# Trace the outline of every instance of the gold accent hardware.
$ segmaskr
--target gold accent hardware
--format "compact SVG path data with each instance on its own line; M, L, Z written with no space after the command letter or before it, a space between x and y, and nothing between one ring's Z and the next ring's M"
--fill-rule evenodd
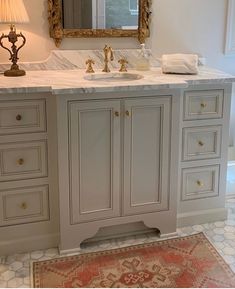
M28 207L26 202L23 202L20 206L21 209L26 210L27 208Z
M203 187L204 186L203 181L202 183L199 179L197 182L197 184L199 187Z
M207 104L205 103L201 103L201 108L206 108L207 106Z
M23 165L24 163L24 159L21 158L17 160L17 164L19 165Z
M120 115L121 114L117 111L114 112L116 113L114 113L116 117L119 117Z
M104 60L105 65L103 70L101 71L106 72L108 72L106 73L110 72L110 70L108 66L109 61L113 61L114 59L113 51L111 47L109 45L109 48L106 44L104 48L105 49L103 49L105 57ZM110 58L109 56L110 53Z
M127 116L129 117L130 115L130 113L127 109L125 113L126 115Z
M201 141L200 141L197 143L201 146L204 146L204 143Z
M123 58L121 59L117 62L121 64L121 66L119 70L119 72L127 72L126 64L130 63L125 59Z
M92 65L96 64L95 63L93 59L88 59L86 62L87 68L86 73L94 73L95 72L92 66Z
M22 117L19 113L16 117L17 122L18 121L21 121L22 119Z

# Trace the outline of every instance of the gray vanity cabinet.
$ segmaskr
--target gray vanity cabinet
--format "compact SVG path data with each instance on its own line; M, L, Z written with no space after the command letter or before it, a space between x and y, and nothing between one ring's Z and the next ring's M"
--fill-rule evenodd
M61 238L60 252L72 252L80 249L80 243L86 239L93 237L100 228L131 223L144 222L149 228L157 228L164 234L176 234L176 189L171 185L177 181L177 174L173 174L176 169L178 153L173 156L171 143L177 133L178 122L172 122L173 114L176 120L179 114L179 100L172 95L151 95L144 97L121 97L85 100L75 96L64 98L58 97L58 114L59 176L60 198L60 206ZM173 148L177 150L179 144L175 144Z
M120 204L119 200L120 190L120 101L97 101L79 102L70 102L69 109L69 121L70 163L70 178L71 200L71 223L75 224L80 222L113 217L120 215Z
M156 98L123 100L84 101L70 102L69 109L70 176L71 198L71 224L119 216L145 213L168 209L169 173L169 148L170 126L170 97ZM121 186L121 173L123 177L123 182ZM123 154L120 152L123 147Z
M9 254L48 248L57 246L58 242L58 232L59 228L58 221L58 203L57 158L55 129L56 118L53 112L54 104L52 97L49 93L8 93L0 95L0 256L5 256Z
M168 97L160 98L125 100L125 107L124 136L124 198L123 207L125 215L139 214L143 213L154 212L162 210L168 210L169 192L169 160L170 142L171 98Z
M227 165L227 155L229 136L229 124L231 101L231 84L215 84L211 85L205 84L190 86L184 91L182 96L181 133L182 144L181 161L181 184L178 195L179 201L178 200L177 223L178 227L211 222L218 220L225 220L227 217L227 210L225 207L226 177Z

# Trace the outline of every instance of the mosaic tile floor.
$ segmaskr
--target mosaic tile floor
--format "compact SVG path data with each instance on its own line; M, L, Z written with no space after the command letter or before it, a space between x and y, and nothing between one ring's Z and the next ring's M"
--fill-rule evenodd
M227 201L228 212L228 220L224 222L220 222L210 223L177 229L179 236L184 236L204 231L205 234L214 245L227 263L230 265L231 269L235 272L235 199L231 199ZM46 260L58 257L58 252L56 248L52 248L44 251L36 251L24 254L18 254L5 257L0 257L0 288L10 287L19 288L26 288L30 287L30 271L29 273L30 262L34 260ZM108 241L102 241L90 244L86 244L83 249L82 253L118 248L125 246L143 243L152 242L158 239L154 234L147 234L145 235L117 239L113 239Z

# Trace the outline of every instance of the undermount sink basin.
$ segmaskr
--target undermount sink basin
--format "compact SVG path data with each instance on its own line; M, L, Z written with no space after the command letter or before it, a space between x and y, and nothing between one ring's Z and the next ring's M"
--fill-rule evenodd
M131 73L120 73L116 72L118 73L104 73L87 75L83 78L90 81L97 81L114 82L130 81L137 80L143 78L143 76L139 74Z

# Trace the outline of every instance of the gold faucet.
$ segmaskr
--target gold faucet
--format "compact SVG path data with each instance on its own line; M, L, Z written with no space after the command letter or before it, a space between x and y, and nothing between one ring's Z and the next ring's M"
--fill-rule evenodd
M109 45L109 48L106 44L104 48L105 49L103 49L105 57L104 60L105 65L103 71L104 72L110 72L110 70L108 66L109 60L112 61L114 60L113 51L111 47ZM109 59L109 55L110 53L110 57Z

